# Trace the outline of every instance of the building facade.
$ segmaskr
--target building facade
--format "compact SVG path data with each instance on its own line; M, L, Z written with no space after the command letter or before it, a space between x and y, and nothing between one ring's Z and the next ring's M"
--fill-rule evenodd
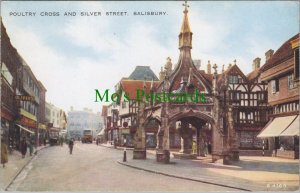
M19 108L16 102L15 96L18 92L19 94L22 87L22 83L21 72L22 64L17 51L13 46L10 41L10 39L2 22L1 23L1 132L1 136L6 143L15 148L18 149L19 145L20 137L20 128L16 127L15 122L19 115Z
M280 157L299 158L299 33L293 37L285 42L274 54L267 52L266 54L267 60L265 64L262 68L262 72L261 79L268 83L268 102L272 109L271 119L264 130L258 136L268 141L273 151L273 155Z
M100 131L103 126L102 127L102 123L99 112L98 114L93 113L91 110L87 109L86 108L80 111L79 110L75 110L71 108L72 109L68 112L67 121L67 132L68 138L80 139L83 135L83 130L88 129L92 130L93 134L94 139Z
M36 144L39 145L39 136L45 132L44 112L45 106L46 89L40 81L36 78L28 64L26 62L12 45L7 34L2 22L1 23L1 55L2 53L1 62L1 102L2 100L1 108L1 127L3 130L3 135L10 147L17 149L19 148L20 139L24 137Z
M239 68L235 60L233 65L229 65L227 71L223 70L222 74L219 75L218 80L219 89L222 94L221 95L224 100L225 105L233 109L232 110L233 128L235 132L240 155L262 155L262 149L266 147L266 154L270 154L267 146L263 147L263 140L257 137L258 133L261 131L268 121L268 114L271 112L267 102L267 90L268 86L267 83L261 81L260 74L260 57L253 60L253 71L246 76L244 74Z

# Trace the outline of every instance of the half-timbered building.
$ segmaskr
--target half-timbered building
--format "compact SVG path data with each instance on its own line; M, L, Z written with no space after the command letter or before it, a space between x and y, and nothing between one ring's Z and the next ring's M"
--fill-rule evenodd
M228 69L219 76L218 81L220 91L225 104L226 105L232 108L233 127L235 132L240 155L262 155L263 141L259 138L256 137L268 121L268 117L269 109L267 101L267 84L262 82L260 78L260 57L253 60L253 71L246 76L245 76L234 60L234 65L229 65Z

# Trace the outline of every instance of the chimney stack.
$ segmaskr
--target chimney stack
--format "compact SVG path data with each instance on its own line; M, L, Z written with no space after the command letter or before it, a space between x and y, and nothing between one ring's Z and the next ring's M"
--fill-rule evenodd
M261 58L258 57L254 59L253 62L253 70L255 70L259 68L260 68L260 64Z
M208 61L207 68L207 74L211 74L211 66L210 61Z
M275 51L271 49L269 50L265 53L266 61L268 61L272 56L274 52Z

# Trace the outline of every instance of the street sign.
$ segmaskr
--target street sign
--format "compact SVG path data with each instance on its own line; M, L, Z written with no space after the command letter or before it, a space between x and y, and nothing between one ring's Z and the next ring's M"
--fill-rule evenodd
M25 101L34 101L35 99L35 97L34 96L20 95L16 95L15 98L16 100Z

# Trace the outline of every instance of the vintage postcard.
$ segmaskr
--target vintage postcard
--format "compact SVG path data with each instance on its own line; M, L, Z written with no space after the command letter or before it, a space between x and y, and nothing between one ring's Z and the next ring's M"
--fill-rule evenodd
M53 192L186 192L299 191L299 1L1 1L1 127L0 134L1 144L0 191Z

